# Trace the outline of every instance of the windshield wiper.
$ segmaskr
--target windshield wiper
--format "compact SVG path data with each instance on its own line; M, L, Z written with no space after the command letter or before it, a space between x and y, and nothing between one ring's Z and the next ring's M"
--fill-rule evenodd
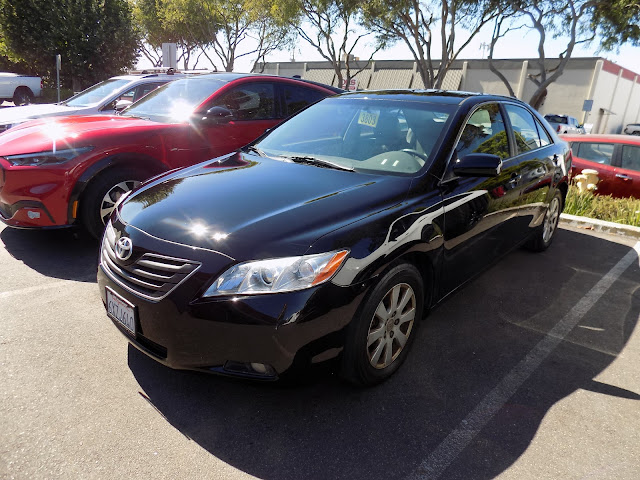
M248 145L242 150L246 151L250 151L255 153L259 155L260 156L265 157L267 156L264 151L254 145Z
M310 156L294 156L282 155L281 157L285 158L297 163L301 163L320 166L320 167L331 168L346 171L355 171L355 169L351 167L345 166L325 160L318 158Z

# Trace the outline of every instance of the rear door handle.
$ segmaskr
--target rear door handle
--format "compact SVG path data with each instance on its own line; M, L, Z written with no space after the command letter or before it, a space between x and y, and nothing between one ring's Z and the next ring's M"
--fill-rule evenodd
M625 181L629 181L633 178L625 174L621 174L619 173L615 175L617 179L618 178L619 178Z

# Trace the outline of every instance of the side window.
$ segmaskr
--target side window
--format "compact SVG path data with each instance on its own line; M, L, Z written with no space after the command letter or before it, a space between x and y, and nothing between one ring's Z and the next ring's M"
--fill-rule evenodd
M497 155L504 159L509 158L509 147L503 119L498 104L488 104L480 107L473 113L464 127L459 141L457 147L457 153L459 159L470 153L488 153Z
M151 83L147 84L141 85L137 87L133 101L137 101L146 95L160 86L164 84L165 83Z
M612 158L614 149L614 145L611 144L601 143L574 142L574 148L577 156L583 159L602 164L610 165Z
M621 167L632 170L639 171L640 173L640 147L636 146L626 145L622 145L622 152Z
M260 84L254 84L242 85L227 92L211 106L223 106L231 111L236 120L253 120L270 119L275 118L275 97L273 84L262 83Z
M117 98L116 101L121 100L127 100L133 102L135 97L136 89L134 88L124 93Z
M319 100L325 97L326 95L320 91L309 88L299 87L301 86L285 85L283 87L283 92L285 104L285 109L284 116L290 116L306 106Z
M538 132L538 128L532 114L529 111L522 107L510 104L506 105L507 114L513 128L516 146L516 153L519 154L540 148L542 145Z
M547 132L542 125L536 118L535 120L534 118L537 129L540 141L540 146L543 147L548 145L552 143L552 141Z

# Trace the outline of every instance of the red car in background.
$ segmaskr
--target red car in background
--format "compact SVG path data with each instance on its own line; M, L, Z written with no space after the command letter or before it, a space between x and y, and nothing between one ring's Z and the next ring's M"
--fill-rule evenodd
M611 195L615 197L633 197L640 198L640 138L627 135L561 135L561 138L570 143L573 154L572 178L586 169L592 169L598 171L600 180L597 186L596 194L605 195Z
M72 116L30 121L0 134L0 219L9 226L23 228L63 227L79 224L95 237L101 236L105 221L119 199L142 181L162 172L190 165L231 152L250 142L287 117L315 101L343 90L297 79L265 75L221 73L189 77L169 83L151 93L116 116Z

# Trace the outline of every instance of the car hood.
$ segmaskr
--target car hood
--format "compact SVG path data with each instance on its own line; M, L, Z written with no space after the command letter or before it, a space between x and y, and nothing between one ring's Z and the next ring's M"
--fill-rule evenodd
M77 109L63 105L53 104L40 104L38 105L30 105L6 108L0 109L0 125L12 125L21 123L30 120L46 116L68 115L72 115L76 113Z
M240 260L304 254L318 238L331 231L398 204L404 199L411 183L411 177L373 175L286 162L247 154L235 153L218 161L203 163L148 183L124 202L119 211L120 220L157 238L185 245L215 250Z
M115 133L120 137L131 127L138 133L142 130L164 130L172 127L173 125L153 122L139 118L115 116L96 115L94 116L67 116L34 120L22 124L8 130L0 135L0 156L12 155L48 151L55 149L78 148L85 146L93 145L97 137L106 138L112 141Z

